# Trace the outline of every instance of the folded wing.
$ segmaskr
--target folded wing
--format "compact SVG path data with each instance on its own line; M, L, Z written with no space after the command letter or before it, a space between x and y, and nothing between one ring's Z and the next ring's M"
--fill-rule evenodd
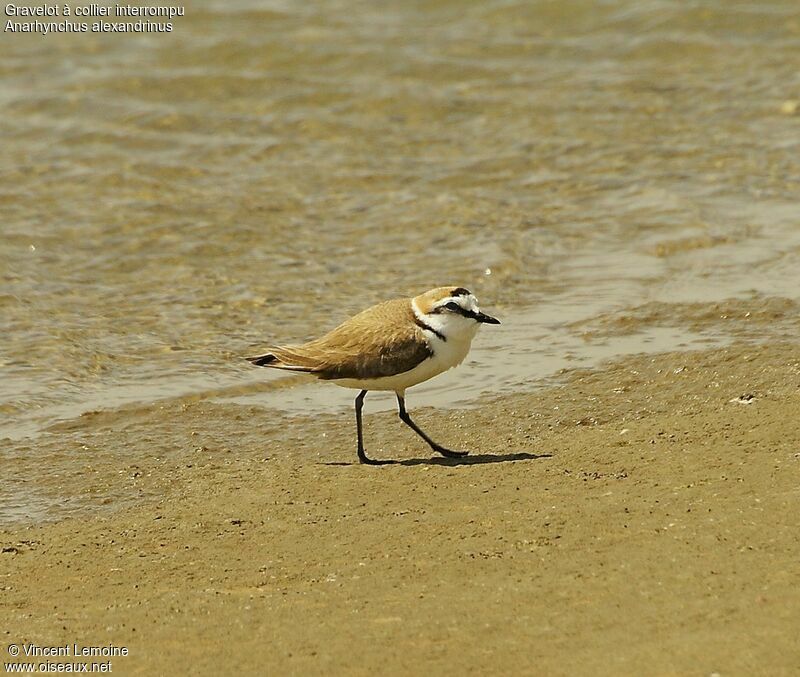
M302 345L273 347L263 355L247 358L252 364L292 371L311 373L324 380L347 379L371 379L389 376L408 371L433 355L421 330L415 323L415 318L408 299L400 299L379 304L360 313L322 337Z

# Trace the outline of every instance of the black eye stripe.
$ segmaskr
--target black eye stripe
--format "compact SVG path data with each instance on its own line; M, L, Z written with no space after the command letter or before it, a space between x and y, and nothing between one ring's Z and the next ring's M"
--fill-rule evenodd
M440 313L444 310L449 310L456 313L469 318L473 319L477 319L475 311L465 309L457 303L451 301L444 305L437 308L434 312Z

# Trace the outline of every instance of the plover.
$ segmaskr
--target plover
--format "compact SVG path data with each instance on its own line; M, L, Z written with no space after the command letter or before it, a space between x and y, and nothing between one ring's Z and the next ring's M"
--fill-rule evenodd
M362 409L365 396L369 390L392 391L396 394L400 419L428 443L433 450L449 458L464 457L468 452L450 450L432 440L411 418L405 409L405 390L460 364L466 356L481 323L500 324L499 320L480 311L475 296L463 287L448 286L433 289L413 298L401 298L380 303L359 313L320 338L298 345L273 347L265 354L247 358L254 365L312 374L341 386L361 390L355 399L358 458L362 464L381 464L394 462L369 459L364 450L362 428Z

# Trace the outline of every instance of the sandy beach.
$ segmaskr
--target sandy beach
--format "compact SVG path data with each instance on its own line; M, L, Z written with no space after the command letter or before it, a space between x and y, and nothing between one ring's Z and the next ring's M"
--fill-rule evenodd
M43 672L89 665L121 675L443 675L566 677L796 677L800 672L800 285L798 18L796 0L669 2L661 0L427 2L197 0L168 32L7 30L0 62L0 469L0 657ZM466 287L501 325L481 328L463 365L407 392L408 411L434 440L471 454L457 463L436 456L398 419L392 395L369 394L363 419L367 453L394 465L367 468L357 464L352 392L251 366L243 357L314 338L370 305L444 285Z
M48 444L96 447L96 461L68 479L76 493L101 494L116 482L129 485L139 497L131 506L111 506L101 515L2 531L1 583L4 644L125 646L130 654L109 659L119 674L199 674L421 674L792 675L800 664L800 576L797 565L800 535L796 514L800 465L800 355L796 344L736 343L725 349L631 358L593 370L567 372L559 384L458 412L418 411L417 419L439 437L473 451L464 463L435 458L387 412L366 416L367 443L376 456L397 458L398 465L366 468L355 463L351 418L322 414L274 426L259 408L192 402L87 415L51 434ZM152 463L131 466L124 449L157 444Z

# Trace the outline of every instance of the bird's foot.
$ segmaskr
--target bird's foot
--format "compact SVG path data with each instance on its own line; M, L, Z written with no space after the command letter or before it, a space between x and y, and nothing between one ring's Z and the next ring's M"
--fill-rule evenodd
M363 455L364 456L359 456L359 460L361 464L370 465L386 465L393 464L396 462L392 460L380 460L368 458L367 456Z
M462 458L468 455L469 451L459 451L451 450L437 445L432 447L434 451L438 452L443 456L447 458Z

